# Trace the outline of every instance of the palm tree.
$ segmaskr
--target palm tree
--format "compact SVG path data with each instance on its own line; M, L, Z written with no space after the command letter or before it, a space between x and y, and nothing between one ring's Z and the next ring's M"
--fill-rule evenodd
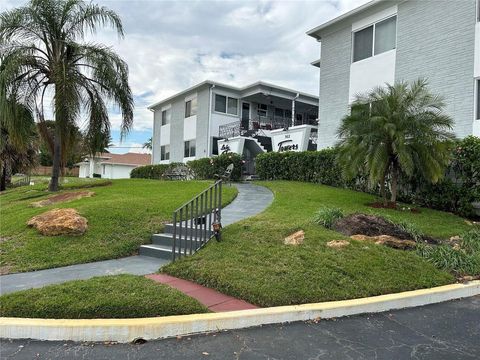
M44 101L51 101L55 124L55 132L53 142L53 163L52 176L49 189L53 191L58 190L58 180L60 171L62 143L78 119L84 114L87 118L87 138L96 138L94 134L110 132L110 124L105 100L118 106L122 114L122 123L121 130L122 138L129 130L133 121L133 99L128 82L128 66L116 53L106 46L82 41L87 33L95 33L99 26L109 25L115 29L120 37L123 37L123 29L121 21L117 14L110 10L81 0L32 0L25 6L4 12L0 16L0 51L4 57L4 68L0 75L0 82L6 85L8 93L23 93L22 103L28 107L36 110L40 124L44 121Z
M441 97L429 92L427 80L419 79L411 83L403 82L376 88L366 94L357 96L351 108L351 114L344 117L337 132L339 151L337 160L342 165L345 177L352 178L367 170L372 184L379 183L384 205L387 205L385 182L389 179L392 203L396 203L398 180L401 174L410 177L418 173L433 184L442 178L449 161L451 141L455 138L451 132L453 121L443 110L445 105Z
M153 148L152 141L152 137L150 137L143 145L142 147L145 149L150 150L154 149Z
M37 136L34 119L30 110L22 105L10 100L1 98L5 94L0 91L0 103L4 103L4 107L7 111L1 113L0 118L0 191L4 191L11 175L20 171L28 171L36 165L37 161Z

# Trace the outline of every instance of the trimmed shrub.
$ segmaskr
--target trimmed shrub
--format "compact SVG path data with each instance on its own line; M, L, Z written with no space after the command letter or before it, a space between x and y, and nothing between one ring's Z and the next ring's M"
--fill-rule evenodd
M181 163L172 163L170 164L165 164L149 165L138 167L132 170L130 174L130 178L156 179L162 179L165 172L179 165L184 165Z
M337 208L323 207L317 211L314 217L313 221L318 224L324 226L325 228L332 229L333 226L336 221L344 217L344 215L341 209Z
M256 172L259 177L266 180L287 180L311 182L316 182L333 186L346 186L346 182L341 175L341 169L336 162L336 155L337 151L334 149L326 149L318 151L296 152L271 152L261 154L256 157Z
M452 212L465 217L476 217L472 203L480 200L480 138L470 136L457 142L453 151L451 164L446 171L445 177L441 182L434 184L427 183L420 174L409 178L402 175L399 182L398 197L399 201L411 203L421 206ZM342 169L336 161L338 149L332 148L318 151L296 152L272 152L259 155L256 159L256 173L263 180L286 180L312 182L331 186L347 188L379 195L379 189L369 187L368 175L362 175L351 181L346 181L342 176Z
M196 179L200 179L204 180L209 179L215 179L215 175L222 175L226 170L229 165L233 163L234 167L231 176L231 181L236 181L240 180L242 172L243 161L242 157L238 154L234 153L221 154L221 155L210 158L203 158L196 160L189 161L187 164L192 170Z

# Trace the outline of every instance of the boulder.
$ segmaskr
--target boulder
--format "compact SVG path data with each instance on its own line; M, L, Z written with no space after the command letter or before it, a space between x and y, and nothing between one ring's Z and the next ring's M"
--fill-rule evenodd
M290 235L284 239L284 244L287 245L298 245L303 243L305 234L303 230L300 230Z
M333 240L326 243L327 247L334 248L336 249L343 248L349 245L350 243L349 241L345 240Z
M371 236L357 234L349 237L353 240L362 241L369 241L374 243L378 245L383 245L394 248L403 250L412 249L416 247L416 242L411 240L399 239L395 237L388 235Z
M69 208L64 209L54 209L33 217L27 222L27 225L36 228L41 234L46 236L69 235L78 236L84 234L87 229L87 219L79 215L75 209Z

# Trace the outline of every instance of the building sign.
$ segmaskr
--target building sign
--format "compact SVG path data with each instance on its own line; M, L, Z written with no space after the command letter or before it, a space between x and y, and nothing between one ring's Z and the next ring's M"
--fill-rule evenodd
M273 151L279 152L294 151L304 151L308 150L309 139L311 131L314 126L308 125L300 125L291 127L286 130L280 129L271 131L272 143L272 147Z
M236 153L242 155L243 153L244 146L245 140L244 138L239 137L237 138L231 138L227 140L225 139L221 139L217 141L217 145L219 150L219 154L230 153Z

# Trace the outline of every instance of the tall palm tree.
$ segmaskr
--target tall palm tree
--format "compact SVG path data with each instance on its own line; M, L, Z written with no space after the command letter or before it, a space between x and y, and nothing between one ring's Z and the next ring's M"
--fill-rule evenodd
M116 104L122 113L122 136L128 132L133 122L133 99L128 82L128 68L125 62L110 48L100 44L83 42L87 33L95 33L99 26L112 26L122 38L123 30L121 21L117 14L110 10L81 0L31 0L27 5L0 14L0 52L4 55L3 69L0 75L0 83L4 83L9 93L23 94L21 101L27 106L36 110L40 124L44 121L44 104L50 97L55 121L54 150L52 177L49 188L52 192L58 190L58 181L60 170L62 141L69 133L73 125L84 114L87 118L87 138L95 138L95 134L109 132L110 126L106 101Z
M390 180L391 202L396 203L398 180L401 173L409 177L418 172L428 181L434 183L442 178L449 161L451 140L455 139L451 132L453 120L443 112L445 104L440 96L432 94L429 90L427 80L419 79L410 83L403 82L376 88L365 94L357 96L351 108L351 114L344 117L337 133L339 150L338 161L342 165L345 177L351 178L366 170L372 183L380 183L380 189L385 206L387 202L385 187L386 180Z

